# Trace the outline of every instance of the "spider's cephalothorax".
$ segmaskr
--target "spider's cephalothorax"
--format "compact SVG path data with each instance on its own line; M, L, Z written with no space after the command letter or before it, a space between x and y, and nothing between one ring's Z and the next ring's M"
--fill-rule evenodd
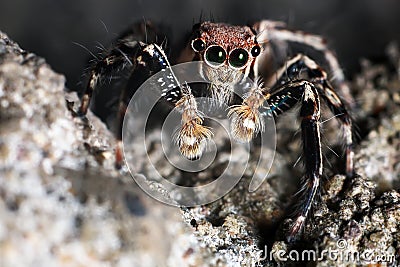
M191 47L196 54L197 52L197 58L205 62L207 65L201 65L200 71L205 80L209 81L213 84L210 87L215 98L220 101L229 102L233 91L233 86L238 83L247 78L250 72L256 58L261 53L261 48L258 43L254 31L249 27L242 27L219 23L204 22L195 27L194 33L194 37L191 42Z
M300 112L305 171L303 181L303 198L289 233L289 240L297 237L304 225L319 188L323 168L320 129L321 110L320 105L321 100L325 102L336 118L343 125L346 150L346 172L348 176L353 176L353 144L351 119L341 99L336 93L333 86L329 81L327 73L312 59L300 53L291 58L280 69L272 69L270 62L274 57L275 44L290 43L297 43L321 54L326 66L336 79L335 84L344 94L348 94L348 89L344 81L344 76L334 55L326 46L326 42L318 36L287 30L282 23L264 20L255 24L251 27L205 22L196 25L185 49L174 62L201 60L205 62L200 70L201 75L213 84L208 88L211 96L219 102L229 105L228 114L231 120L232 136L242 141L250 141L264 126L263 116L272 116L276 117L300 104ZM147 43L149 35L157 35L151 24L147 23L141 27L144 31L140 34L137 29L129 31L119 38L115 46L101 59L96 62L91 69L87 86L81 102L79 113L85 115L89 106L91 96L99 81L122 68L128 67L132 69L132 75L138 85L154 73L161 71L163 76L159 79L158 90L165 101L180 110L182 115L181 127L178 133L177 143L183 155L191 159L201 157L205 141L212 137L212 129L203 126L203 118L197 108L195 97L198 92L178 80L172 70L168 58L161 47L155 43ZM129 90L125 89L122 94L118 116L116 159L116 164L119 168L123 161L121 150L122 138L122 123L129 98ZM232 102L233 86L249 76L256 82L244 95L244 99L237 103ZM270 112L261 112L264 106L270 106Z

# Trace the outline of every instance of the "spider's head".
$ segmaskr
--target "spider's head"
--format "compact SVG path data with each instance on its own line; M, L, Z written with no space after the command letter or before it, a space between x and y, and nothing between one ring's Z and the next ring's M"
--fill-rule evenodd
M195 26L194 31L194 37L191 42L191 47L198 56L198 58L206 63L206 67L202 69L202 75L218 87L226 88L226 86L239 83L245 77L247 77L256 58L261 53L261 48L256 39L256 35L250 27L244 26L233 26L227 24L204 22Z

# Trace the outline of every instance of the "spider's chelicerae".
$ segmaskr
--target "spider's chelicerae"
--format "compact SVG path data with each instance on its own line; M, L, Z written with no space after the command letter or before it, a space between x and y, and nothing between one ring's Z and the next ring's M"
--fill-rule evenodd
M165 101L182 111L182 123L178 135L178 143L181 154L191 159L201 156L204 141L212 136L211 129L202 125L203 119L195 104L195 95L202 95L181 82L172 74L171 64L189 61L204 61L206 66L199 69L201 75L211 81L212 85L207 87L208 94L217 101L226 104L230 107L228 114L231 120L233 136L241 141L251 141L263 128L261 107L268 104L272 111L268 114L277 117L300 103L300 112L305 170L303 182L304 197L290 230L289 239L297 237L303 227L319 187L323 169L320 132L321 100L325 102L344 129L346 156L346 171L348 176L353 176L352 124L351 119L341 99L335 91L325 71L312 59L304 54L298 54L288 60L279 68L274 68L273 64L274 58L286 43L297 43L321 55L330 73L334 74L334 84L343 93L347 93L343 74L335 57L321 37L286 29L283 23L265 20L250 26L234 26L221 23L203 22L195 25L189 41L181 54L168 58L161 44L147 42L152 36L159 33L148 23L141 23L121 36L113 47L91 67L88 83L82 99L79 112L82 116L86 114L93 92L100 81L123 68L131 68L131 74L139 85L152 74L163 70L165 75L158 85L160 94ZM116 164L119 168L123 161L121 150L122 142L122 123L131 90L123 90L119 107L116 156ZM231 85L239 83L248 77L256 82L240 101L232 97L233 89Z

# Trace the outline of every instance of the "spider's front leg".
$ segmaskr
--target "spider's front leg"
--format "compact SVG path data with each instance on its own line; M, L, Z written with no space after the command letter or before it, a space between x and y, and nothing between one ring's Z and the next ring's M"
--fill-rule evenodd
M203 121L202 114L198 111L196 101L189 85L180 82L173 71L167 57L161 47L154 44L145 47L140 57L140 61L147 67L151 67L152 73L160 72L162 77L157 80L156 88L161 92L162 99L172 106L174 106L182 115L181 125L176 138L181 154L190 159L196 159L200 157L205 147L206 141L208 139L213 135L210 129L202 125ZM122 124L118 127L122 130ZM123 114L120 121L123 119Z
M309 211L312 206L315 196L319 188L320 180L323 170L321 145L320 130L320 101L318 92L314 85L311 83L304 81L300 86L304 88L301 106L300 116L302 119L301 125L303 145L303 152L305 156L305 169L304 186L302 189L304 192L305 202L300 207L299 212L290 230L289 240L296 238L303 227Z
M337 94L328 80L327 73L310 58L301 54L299 54L289 61L285 67L278 71L280 77L276 82L276 86L280 86L290 81L298 79L303 73L317 87L318 92L338 121L342 126L345 139L346 155L346 175L351 178L354 174L353 159L354 158L353 145L352 119L343 102ZM284 109L286 107L280 107ZM279 103L278 100L275 102Z
M275 85L270 89L261 88L257 85L253 87L243 101L242 105L233 107L230 111L235 136L244 141L250 140L262 127L262 118L257 108L262 107L264 100L269 104L270 108L264 115L272 115L276 117L292 108L300 101L302 105L300 115L302 118L301 126L306 169L305 176L303 181L304 185L303 190L305 201L300 207L290 231L289 241L295 239L298 235L303 227L317 191L319 187L320 178L322 174L322 159L320 139L320 97L324 99L331 110L340 123L343 125L346 142L346 173L350 178L353 174L353 156L352 125L350 116L340 98L336 93L328 81L326 72L321 69L315 62L306 56L300 54L288 61L287 65L278 71L279 77Z
M319 188L320 180L323 170L322 153L321 149L320 130L320 100L318 90L314 84L307 80L298 80L294 81L290 81L277 88L277 90L268 95L267 101L270 107L268 115L272 114L276 117L294 107L297 103L301 102L300 116L302 120L301 123L303 146L303 152L305 156L305 174L303 180L304 185L301 191L303 194L304 201L299 206L294 222L291 227L288 240L292 241L298 237L304 225L314 200L316 194Z
M270 95L268 102L271 108L272 114L276 117L293 107L300 99L302 105L300 113L302 120L301 125L302 131L303 149L305 165L305 176L303 181L304 185L302 190L305 201L299 206L298 212L290 231L289 241L295 239L298 235L303 227L310 209L313 203L315 195L318 190L323 167L322 162L320 131L320 97L324 99L328 106L334 114L337 120L343 125L346 142L346 172L348 177L352 177L353 173L353 157L352 124L350 116L340 98L336 93L328 81L326 72L321 69L315 62L306 56L300 54L288 62L287 66L278 72L282 75L277 81L275 86L271 88ZM307 80L300 80L304 75Z
M161 76L153 86L155 90L159 92L163 100L172 106L176 106L182 112L182 125L177 140L182 154L191 159L196 158L200 156L204 147L205 139L211 137L211 131L202 125L202 118L200 114L197 110L197 106L194 97L191 93L190 89L187 85L183 85L178 81L162 48L155 44L146 44L141 42L132 41L128 42L121 42L113 49L103 59L98 61L91 70L88 84L85 92L83 96L79 110L79 115L86 115L92 95L98 83L101 79L110 75L114 72L127 66L131 67L132 71L131 77L136 78L137 87L153 74L160 72ZM115 164L118 169L122 166L123 161L122 148L122 131L123 121L128 104L130 91L129 87L122 90L117 116L116 139L117 139Z
M230 112L235 114L233 122L242 140L250 138L256 133L255 129L260 129L253 123L261 118L254 119L260 114L254 109L263 105L263 101L267 101L271 108L270 110L273 115L277 116L293 107L299 102L301 102L301 107L300 116L302 119L301 125L302 131L303 146L305 158L305 173L303 190L305 199L304 203L300 208L296 218L290 230L289 240L296 238L303 227L317 191L319 187L320 178L322 174L322 157L320 137L320 101L318 92L313 83L305 80L300 80L289 82L283 85L275 92L270 94L266 92L261 95L260 88L252 90L241 106L234 107ZM246 120L252 120L252 123L246 122Z

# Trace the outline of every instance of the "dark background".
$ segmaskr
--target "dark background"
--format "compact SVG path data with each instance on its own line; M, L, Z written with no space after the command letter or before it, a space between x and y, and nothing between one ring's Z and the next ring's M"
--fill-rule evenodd
M45 58L55 70L66 75L68 88L75 90L81 90L78 85L85 66L90 56L86 50L74 43L78 43L96 53L100 51L96 47L98 43L107 46L114 37L132 22L147 19L167 25L174 34L171 41L174 42L191 29L193 22L197 22L201 13L207 18L211 15L215 20L237 24L243 24L265 18L284 21L293 29L299 29L325 36L331 46L336 52L349 79L359 67L359 58L364 57L377 60L384 58L384 49L390 41L400 41L400 1L392 0L283 0L244 0L238 1L226 0L218 1L214 0L200 1L191 0L181 1L169 1L119 0L115 1L97 0L76 1L66 0L17 0L9 1L3 0L0 4L0 28L25 49L33 52Z

